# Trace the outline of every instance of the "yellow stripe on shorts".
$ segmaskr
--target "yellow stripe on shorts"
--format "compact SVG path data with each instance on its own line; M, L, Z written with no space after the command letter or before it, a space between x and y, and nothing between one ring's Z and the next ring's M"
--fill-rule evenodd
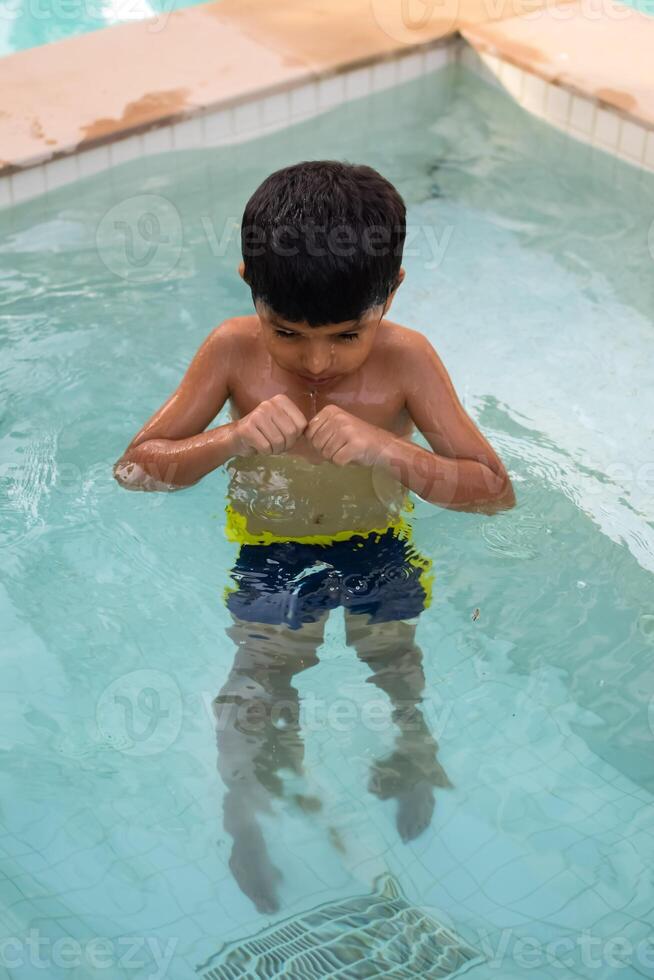
M293 542L308 544L328 545L337 541L344 541L357 536L366 538L375 535L381 536L391 529L396 536L412 543L412 527L403 516L391 519L385 526L364 530L346 530L327 535L309 535L299 536L277 535L267 530L254 534L248 530L246 516L235 510L229 502L225 508L226 516L225 535L228 540L242 545L269 545L274 543ZM414 548L415 554L407 556L407 561L414 567L420 569L419 581L425 593L425 609L430 605L435 577L432 570L433 562L419 553ZM226 586L224 593L224 599L230 592L237 591L238 587ZM409 501L406 509L413 509L414 505Z

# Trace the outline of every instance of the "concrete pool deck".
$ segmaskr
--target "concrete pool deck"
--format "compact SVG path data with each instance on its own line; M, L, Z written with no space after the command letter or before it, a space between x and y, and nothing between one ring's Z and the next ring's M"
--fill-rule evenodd
M123 24L0 58L0 91L5 95L0 110L0 178L142 133L330 76L463 36L474 48L601 103L639 124L654 158L654 20L612 0L586 0L445 0L420 19L421 5L410 23L400 0L230 0L219 0L141 21Z

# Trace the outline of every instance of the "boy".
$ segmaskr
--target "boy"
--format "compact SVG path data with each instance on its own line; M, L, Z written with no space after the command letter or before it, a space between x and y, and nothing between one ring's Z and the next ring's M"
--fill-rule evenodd
M374 672L374 683L390 696L400 733L395 754L375 766L375 791L398 799L397 826L404 840L415 837L428 824L433 807L433 786L448 783L436 760L436 746L417 707L424 684L421 653L414 640L416 618L429 601L430 565L411 545L410 528L401 515L409 490L442 507L492 513L516 503L505 466L461 406L437 352L421 334L384 318L405 275L401 262L406 229L405 204L393 185L371 168L332 161L308 161L273 172L253 194L243 213L241 276L250 287L256 313L225 321L204 340L176 391L137 434L113 469L118 482L130 489L181 489L231 461L227 535L242 543L226 599L234 624L229 631L239 648L234 667L216 703L221 770L226 784L225 827L235 840L230 864L240 885L262 911L275 909L277 872L270 862L255 815L269 807L269 794L282 791L276 772L282 766L301 769L298 698L291 681L295 673L316 663L328 610L344 604L347 641ZM232 422L206 429L229 397ZM410 441L414 423L429 441L431 453ZM265 722L281 704L287 716L283 727ZM226 718L236 705L242 717Z

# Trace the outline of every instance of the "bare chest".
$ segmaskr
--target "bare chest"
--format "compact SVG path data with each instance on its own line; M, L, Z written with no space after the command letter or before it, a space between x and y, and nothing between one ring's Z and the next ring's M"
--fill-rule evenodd
M389 377L373 377L366 373L350 381L347 378L330 389L316 388L312 390L308 387L284 379L262 364L232 381L229 402L231 415L234 420L244 417L262 402L282 393L290 398L309 420L317 414L328 404L336 405L349 413L383 429L401 436L409 435L413 429L413 424L405 406L405 400L398 388Z
M327 405L335 405L358 418L403 438L410 438L414 426L405 404L404 391L397 374L397 354L388 343L382 341L364 363L354 373L346 373L329 387L312 387L301 379L276 363L264 345L258 343L256 324L247 323L238 361L238 370L230 371L230 391L229 404L232 419L236 420L248 414L262 402L282 393L292 400L309 421ZM304 437L300 437L289 454L300 455L315 462L322 461Z

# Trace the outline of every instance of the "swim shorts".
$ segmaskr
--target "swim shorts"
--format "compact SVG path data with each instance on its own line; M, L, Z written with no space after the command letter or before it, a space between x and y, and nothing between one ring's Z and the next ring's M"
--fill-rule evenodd
M242 543L236 562L230 574L236 586L225 590L225 601L230 611L241 620L271 624L285 624L296 631L306 622L316 622L324 612L342 605L352 613L369 614L369 622L376 623L414 618L430 604L433 576L430 572L432 562L417 551L411 541L410 528L403 519L384 528L362 533L344 532L330 538L271 540L266 543ZM237 516L228 505L228 537L237 541Z

